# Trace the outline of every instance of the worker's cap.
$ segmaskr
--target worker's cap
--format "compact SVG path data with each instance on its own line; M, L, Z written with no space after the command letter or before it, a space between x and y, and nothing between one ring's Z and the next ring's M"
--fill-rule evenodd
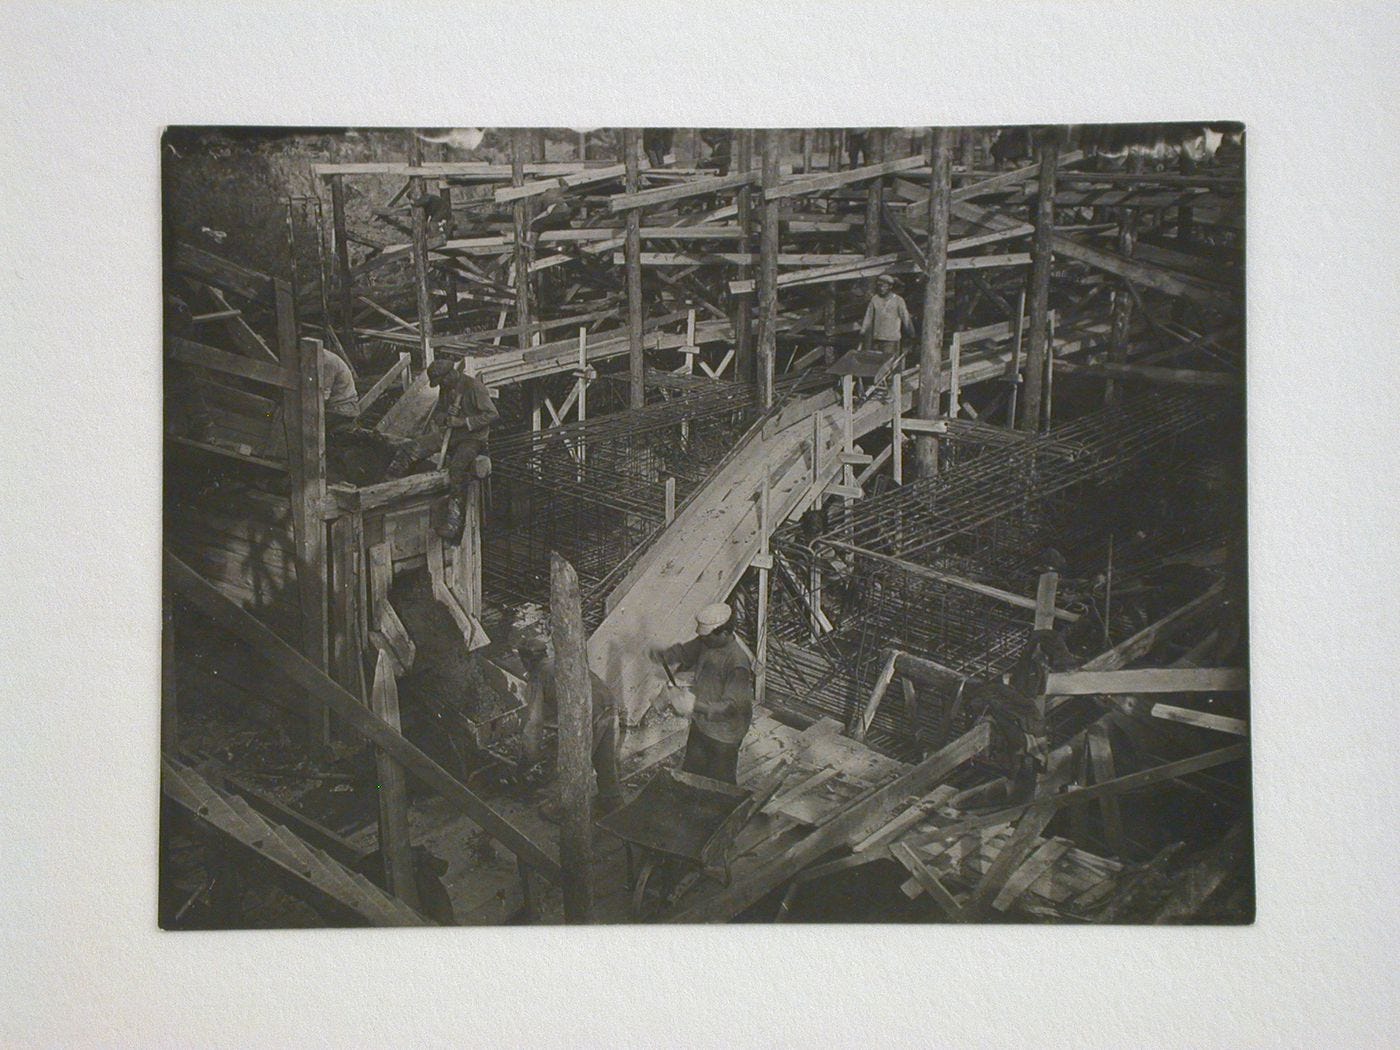
M887 274L882 274L876 277L876 286L884 286L893 287L895 282L893 277Z
M437 386L454 370L451 362L437 358L428 366L427 373L430 385Z
M696 617L697 635L707 635L728 623L732 614L730 606L724 603L715 603L702 608Z

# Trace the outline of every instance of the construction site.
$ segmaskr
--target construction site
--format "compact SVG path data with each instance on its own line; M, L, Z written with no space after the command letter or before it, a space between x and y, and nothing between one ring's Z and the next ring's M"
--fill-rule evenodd
M159 924L166 929L605 923L791 922L1245 924L1254 920L1245 492L1245 133L1237 123L922 128L168 128L163 140L165 406ZM716 693L705 654L724 651L730 676ZM720 703L737 734L706 733Z

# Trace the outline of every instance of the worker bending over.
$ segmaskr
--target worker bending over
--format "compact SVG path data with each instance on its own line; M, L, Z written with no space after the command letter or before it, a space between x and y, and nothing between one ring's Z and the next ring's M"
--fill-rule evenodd
M486 387L465 362L459 368L440 358L427 367L429 385L440 390L426 432L413 443L407 456L400 454L390 468L390 474L394 475L407 465L403 460L424 457L437 457L443 450L444 439L450 490L447 519L437 532L450 544L460 541L465 522L465 496L471 480L478 475L477 459L487 447L491 424L500 417Z
M719 603L704 607L697 615L696 637L655 653L668 669L673 663L681 669L694 669L694 702L682 770L729 783L737 783L737 764L740 747L753 719L755 684L751 657L734 634L732 609L727 604Z
M529 634L519 643L518 652L526 671L526 679L529 690L524 741L527 761L533 763L539 759L541 730L547 725L558 728L558 693L554 660L549 654L547 640L539 634ZM617 764L617 742L618 722L616 701L610 689L598 676L590 672L592 691L593 736L592 762L597 782L596 809L600 815L616 809L622 801ZM557 823L562 806L556 801L541 806L541 815Z
M349 365L337 354L323 345L319 353L321 388L325 411L325 431L328 441L353 428L360 414L355 380Z

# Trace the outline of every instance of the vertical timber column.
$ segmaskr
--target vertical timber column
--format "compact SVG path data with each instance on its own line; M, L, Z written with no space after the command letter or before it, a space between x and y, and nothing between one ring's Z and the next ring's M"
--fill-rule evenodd
M414 909L421 909L413 863L406 778L403 767L383 750L376 747L375 756L379 798L379 846L389 891ZM401 730L398 694L390 657L381 649L377 655L370 697L371 710L397 730Z
M551 553L550 617L554 649L559 722L558 745L559 786L562 809L560 824L560 863L565 923L588 923L591 909L592 841L591 813L592 775L591 758L593 735L592 699L578 579L574 568L555 551Z
M967 127L960 130L961 163L965 174L964 185L972 181L971 175L975 166L975 148L978 131L976 127Z
M454 330L458 328L460 321L458 297L458 276L454 269L447 267L445 274L446 307L448 316ZM450 184L444 181L440 189L440 198L442 202L444 215L443 230L445 239L450 240L455 236L455 223L452 207L452 192ZM443 149L445 154L447 149L445 145Z
M1058 158L1057 129L1049 129L1042 136L1039 152L1039 172L1029 292L1029 326L1024 389L1020 406L1019 430L1033 432L1038 430L1043 409L1044 374L1046 365L1048 340L1048 299L1053 255L1054 199Z
M751 321L752 296L746 292L734 296L735 378L741 382L755 382L755 375ZM740 188L736 196L737 218L742 237L740 250L745 253L752 252L752 193L749 185ZM752 167L754 131L750 129L739 129L731 169L736 172L748 172ZM738 280L747 280L751 274L747 265L738 268Z
M881 243L881 208L883 200L883 178L874 178L868 183L865 222L865 256L870 257L879 256ZM885 129L872 127L868 133L870 155L868 163L877 164L885 160L885 148L886 138Z
M1128 340L1134 305L1128 281L1123 278L1113 290L1109 351L1108 358L1111 363L1122 364L1127 362ZM1117 251L1126 258L1131 258L1135 251L1139 208L1124 208L1122 212L1118 237ZM1119 384L1111 377L1106 380L1104 401L1106 405L1117 403L1120 393ZM1135 151L1130 156L1128 168L1131 173L1141 173L1145 167L1145 158Z
M929 159L931 171L928 219L929 236L919 366L919 384L916 401L916 417L923 419L937 418L942 370L942 353L951 195L951 162L953 129L943 127L935 128L931 140ZM915 437L914 475L919 478L934 477L938 472L938 449L936 436L921 432Z
M762 408L766 409L772 406L776 350L777 310L777 265L780 237L779 201L770 197L768 191L777 186L779 178L779 161L783 135L782 130L769 128L763 132L762 160L762 182L764 189L763 212L760 251L760 341L758 357L757 387Z
M629 369L629 405L635 409L645 405L645 366L643 346L643 329L644 325L640 252L641 208L631 208L627 210L625 245L625 260L628 303ZM625 189L628 194L639 192L640 168L638 154L639 135L637 128L624 128L623 138L626 173Z
M342 337L342 345L349 351L353 351L357 344L354 326L353 292L350 265L343 175L336 174L329 177L331 194L333 227L335 245Z
M325 529L321 509L325 493L324 407L321 392L319 340L297 339L289 286L280 280L275 283L277 298L277 333L283 365L295 378L295 389L288 391L284 401L284 417L287 433L287 454L291 477L291 503L301 616L301 650L308 660L324 671L328 667L327 612L328 594ZM327 709L310 701L306 708L309 741L314 749L325 745L330 737Z
M528 227L527 198L515 200L513 207L514 268L518 333L518 345L522 350L531 347L529 277ZM511 160L512 164L512 187L524 186L524 167L529 131L523 128L514 128L512 132Z
M428 209L429 179L415 176L412 194L413 200L412 222L413 234L413 252L420 346L420 364L425 368L433 362L432 333L432 320L433 308L429 277L430 273L428 253Z

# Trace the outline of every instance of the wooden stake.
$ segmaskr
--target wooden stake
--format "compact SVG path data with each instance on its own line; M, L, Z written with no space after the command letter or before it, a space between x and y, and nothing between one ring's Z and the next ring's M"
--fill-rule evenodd
M591 906L592 834L591 803L592 701L578 579L574 568L556 552L552 552L550 609L555 659L555 677L559 708L558 758L560 798L563 809L560 825L560 860L565 921L569 923L588 923Z
M1039 149L1039 176L1029 293L1029 344L1027 350L1024 393L1021 401L1019 429L1031 432L1038 430L1043 410L1043 387L1047 356L1049 287L1053 260L1054 222L1054 199L1058 158L1058 141L1053 133L1045 136Z
M865 219L865 256L870 257L881 255L881 227L880 216L883 199L884 179L877 178L871 180L868 186ZM868 140L870 156L866 164L879 164L885 160L885 131L881 128L869 128Z
M901 370L896 369L891 378L892 423L891 446L892 474L895 484L902 484L903 476L902 376Z
M412 210L412 251L415 274L420 360L424 369L433 362L432 331L433 323L432 319L433 307L430 284L430 271L428 253L428 213L426 200L428 193L428 179L415 176L412 191L414 202Z
M531 307L529 289L529 251L528 236L529 198L520 198L513 203L514 267L514 275L516 298L516 319L518 330L518 344L521 349L528 349L531 345ZM512 176L512 186L519 187L524 185L524 169L529 133L525 128L514 128L512 132L511 154Z
M635 409L645 405L645 366L643 348L643 316L640 229L642 209L632 208L627 211L625 245L629 348L629 405ZM637 193L640 187L640 173L638 153L638 132L636 128L626 128L623 133L624 159L626 165L625 188L628 194Z
M734 296L735 376L741 382L755 382L755 374L751 320L752 295L744 292ZM752 189L746 183L738 191L736 197L737 219L741 232L743 251L752 251ZM747 173L752 167L752 151L754 133L752 129L741 129L737 134L734 156L734 171ZM751 275L748 265L740 265L737 279L747 281Z
M349 248L344 194L343 175L332 175L329 179L331 192L333 224L341 314L341 342L349 351L358 344L354 323L353 288L349 258Z
M780 239L779 203L765 195L760 250L760 341L758 357L757 387L761 406L766 409L772 405L776 349L777 319L777 261ZM776 128L763 131L762 176L765 190L776 187L779 180L779 157L782 135Z
M379 786L379 844L389 891L416 910L421 908L417 891L409 823L407 789L404 771L399 763L381 748L375 748L375 757ZM390 660L386 653L380 650L376 663L370 703L372 711L397 731L401 731L397 688Z
M769 543L771 510L770 505L770 477L766 467L759 495L759 520L760 554L756 619L755 656L755 703L761 705L764 701L766 686L766 668L768 648L768 613L770 578L768 566L771 562Z
M951 164L952 128L941 127L934 130L930 149L931 185L928 207L928 226L930 233L924 294L923 326L919 364L920 383L916 399L916 418L930 420L938 418L939 392L942 376L942 347L944 332L944 304L946 295L947 253L951 188ZM938 474L938 450L936 436L920 432L915 439L915 475L921 479Z

